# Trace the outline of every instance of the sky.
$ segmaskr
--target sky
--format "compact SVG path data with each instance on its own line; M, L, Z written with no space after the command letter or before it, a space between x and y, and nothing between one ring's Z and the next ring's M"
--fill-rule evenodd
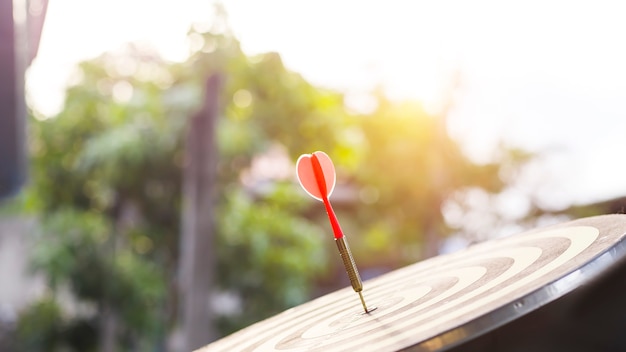
M556 208L626 195L622 151L626 149L626 24L626 4L619 1L480 1L324 0L308 1L270 0L223 0L231 27L247 55L275 51L280 53L286 65L316 85L344 91L352 108L367 109L371 90L381 85L392 99L420 99L429 110L436 111L455 76L459 78L453 108L448 118L450 132L463 146L468 155L478 161L489 161L500 143L538 153L537 162L527 169L520 191L535 193L545 206ZM28 98L31 105L46 115L52 115L61 108L64 88L76 63L132 41L150 44L171 61L183 61L188 53L187 31L194 22L205 26L212 21L212 0L50 0L48 13L38 56L27 73Z

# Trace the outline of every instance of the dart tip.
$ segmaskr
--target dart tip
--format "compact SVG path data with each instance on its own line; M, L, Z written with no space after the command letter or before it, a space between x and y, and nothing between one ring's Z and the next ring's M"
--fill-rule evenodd
M358 291L359 296L364 309L365 314L367 314L371 312L377 308L375 307L371 308L373 309L368 309L365 302L361 291Z

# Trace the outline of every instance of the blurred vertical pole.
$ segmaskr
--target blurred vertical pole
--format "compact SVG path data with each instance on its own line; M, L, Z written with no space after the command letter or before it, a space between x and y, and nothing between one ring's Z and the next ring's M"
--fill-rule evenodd
M14 194L23 183L25 178L25 158L24 135L25 104L24 97L24 71L25 57L23 56L25 48L24 42L20 40L25 27L26 16L24 12L26 8L24 3L18 1L14 4L14 0L0 0L0 198Z
M26 140L25 123L27 114L24 90L24 75L27 67L37 54L48 4L48 0L0 0L0 199L16 193L26 180Z
M205 345L217 337L212 325L212 315L209 306L210 285L212 281L215 264L215 254L213 250L214 234L215 188L218 156L215 130L219 111L219 100L222 78L220 74L213 74L207 80L205 90L203 107L191 120L187 133L185 163L183 179L183 206L180 262L179 303L181 350L190 351Z

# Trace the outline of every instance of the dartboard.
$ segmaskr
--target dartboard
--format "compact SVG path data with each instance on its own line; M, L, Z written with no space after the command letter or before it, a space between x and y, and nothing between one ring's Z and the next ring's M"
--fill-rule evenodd
M442 350L461 344L521 317L573 291L609 267L618 259L626 255L626 215L608 215L582 219L478 244L456 253L435 257L394 271L364 282L363 292L368 304L377 308L369 313L364 312L353 290L348 287L313 300L248 327L209 345L198 351L351 351Z

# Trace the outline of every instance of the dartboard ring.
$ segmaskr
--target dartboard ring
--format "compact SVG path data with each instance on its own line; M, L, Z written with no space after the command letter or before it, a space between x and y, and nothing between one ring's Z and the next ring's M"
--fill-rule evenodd
M208 346L200 351L261 351L398 350L410 348L416 350L439 350L448 348L480 335L532 311L570 292L606 268L617 258L626 255L626 216L613 215L583 219L473 246L461 252L434 258L408 266L365 282L364 291L367 301L379 309L364 315L351 289L346 288L311 301L253 325Z

